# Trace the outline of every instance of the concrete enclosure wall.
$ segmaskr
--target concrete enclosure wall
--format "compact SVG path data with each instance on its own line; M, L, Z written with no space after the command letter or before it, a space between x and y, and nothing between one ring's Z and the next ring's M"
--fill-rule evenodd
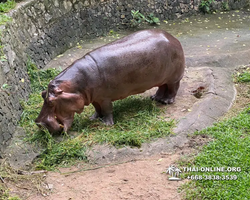
M3 47L0 64L0 157L3 153L5 148L9 143L14 133L22 112L20 100L26 100L30 92L29 79L27 73L26 65L28 57L40 68L43 68L50 60L76 44L80 40L104 35L112 29L114 30L127 28L129 23L132 18L131 14L131 10L140 10L141 13L146 14L153 13L162 20L172 20L184 16L192 15L198 12L198 6L201 0L102 0L31 0L18 6L19 8L11 12L13 21L1 28L1 44ZM238 9L246 6L249 0L227 0L230 8L234 9ZM213 6L217 9L221 8L222 2L216 1ZM8 84L9 88L5 89L1 88L4 84Z

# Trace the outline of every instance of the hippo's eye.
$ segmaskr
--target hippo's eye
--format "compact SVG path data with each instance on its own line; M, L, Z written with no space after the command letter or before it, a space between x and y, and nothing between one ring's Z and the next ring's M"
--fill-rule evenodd
M46 98L46 101L49 107L53 107L54 106L52 101L48 98L47 100Z

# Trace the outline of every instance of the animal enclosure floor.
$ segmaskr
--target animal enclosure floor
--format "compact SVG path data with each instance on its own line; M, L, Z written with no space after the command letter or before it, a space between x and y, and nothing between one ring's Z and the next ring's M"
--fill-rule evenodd
M49 189L44 195L31 193L18 189L28 200L86 200L107 200L111 199L118 200L124 199L135 200L148 200L181 199L184 192L178 193L178 187L186 181L169 181L166 172L167 167L175 163L181 158L197 152L197 148L207 142L208 138L191 138L187 135L211 125L228 111L232 106L236 97L236 91L232 79L232 73L235 68L241 65L250 65L250 43L249 25L250 21L249 11L232 11L203 16L196 16L178 21L164 23L159 27L170 32L180 40L184 49L187 68L178 93L175 104L169 105L165 114L166 120L173 118L178 121L175 131L176 135L158 140L148 144L143 144L141 148L128 148L116 149L112 147L99 145L94 147L89 154L89 160L93 165L80 164L70 168L60 169L61 173L55 172L48 172L46 176L46 182ZM89 51L110 41L127 34L128 32L118 34L83 42L59 56L49 63L46 67L59 67L64 68L68 66L76 59L81 57ZM155 88L142 95L148 96L153 93ZM11 191L17 194L18 190ZM92 170L87 168L97 168Z

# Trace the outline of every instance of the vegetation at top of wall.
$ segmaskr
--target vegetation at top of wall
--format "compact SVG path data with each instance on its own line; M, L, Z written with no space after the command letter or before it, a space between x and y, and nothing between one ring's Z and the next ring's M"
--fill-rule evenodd
M146 16L139 12L141 11L137 10L138 11L131 10L132 19L130 23L131 28L132 27L136 27L140 25L141 23L146 22L153 25L154 24L155 24L159 25L160 23L160 22L159 18L155 17L153 13L150 13L150 14Z
M7 0L7 2L1 3L0 4L0 25L2 25L11 20L12 19L8 16L4 14L8 12L16 6L16 4L14 0Z
M250 109L248 105L244 111L240 113L236 116L230 119L225 120L213 125L213 126L196 133L198 135L208 135L213 138L211 142L204 146L201 152L195 157L187 160L181 163L181 166L196 168L207 167L218 167L228 169L234 167L239 169L233 172L225 171L227 172L195 172L185 173L185 177L189 176L193 178L193 180L184 185L182 189L186 191L186 199L250 199L250 195L249 191L250 185L250 121ZM249 70L242 72L236 74L235 80L239 88L243 88L245 94L250 91L250 75ZM250 95L244 95L245 101L250 101ZM237 100L241 102L241 99Z
M129 97L125 99L114 102L114 113L115 126L107 126L98 120L92 121L88 118L95 112L93 106L87 106L82 114L76 114L71 131L68 136L66 133L59 136L61 142L58 142L58 136L53 136L46 130L39 130L34 121L39 114L43 104L43 100L41 96L42 90L46 89L49 81L60 72L56 69L38 70L34 64L30 61L27 63L28 73L30 77L32 92L27 102L20 102L24 110L21 117L20 124L27 131L27 141L37 142L43 146L45 150L44 152L37 161L37 168L42 169L53 169L59 165L66 165L74 162L77 160L86 160L86 150L91 146L95 144L106 143L119 147L126 145L140 147L142 143L157 138L163 137L169 135L174 125L174 120L165 121L164 117L160 117L163 110L159 109L149 98L143 98L137 95Z
M10 11L10 10L14 8L16 4L14 0L8 0L5 2L1 2L0 5L0 25L4 25L6 22L11 21L11 18L8 16L4 14ZM7 60L6 61L6 56L4 55L2 41L1 42L2 34L2 30L0 30L0 63L2 62L6 62Z
M3 13L7 13L8 12L16 6L16 2L13 0L7 0L7 1L3 3L4 2L0 3L0 12Z
M46 70L39 70L34 63L29 60L28 59L27 65L27 69L30 80L31 88L32 92L40 92L46 89L50 81L63 70L60 69L50 68Z
M200 2L199 9L200 11L204 13L212 13L213 11L211 8L212 4L212 2L213 4L215 0L203 0Z
M221 3L221 6L224 11L229 11L230 10L228 2L229 1L225 1Z

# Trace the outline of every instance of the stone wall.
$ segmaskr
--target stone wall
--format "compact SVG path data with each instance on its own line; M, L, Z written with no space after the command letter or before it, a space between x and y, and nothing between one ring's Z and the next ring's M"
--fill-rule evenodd
M4 152L4 148L8 145L13 135L22 111L20 104L20 100L27 100L30 90L29 81L26 69L26 64L28 57L41 69L52 59L74 45L80 40L104 35L112 29L114 30L127 28L128 24L131 19L131 10L140 10L141 13L146 14L153 13L162 20L172 20L184 16L192 15L198 12L198 6L201 0L101 0L30 0L18 6L20 7L10 13L13 19L12 22L1 28L2 32L1 42L3 46L3 54L0 63L0 88L4 84L8 84L9 89L0 89L0 155ZM229 8L238 9L244 7L250 0L228 0ZM217 2L213 5L216 10L221 7L221 1Z

